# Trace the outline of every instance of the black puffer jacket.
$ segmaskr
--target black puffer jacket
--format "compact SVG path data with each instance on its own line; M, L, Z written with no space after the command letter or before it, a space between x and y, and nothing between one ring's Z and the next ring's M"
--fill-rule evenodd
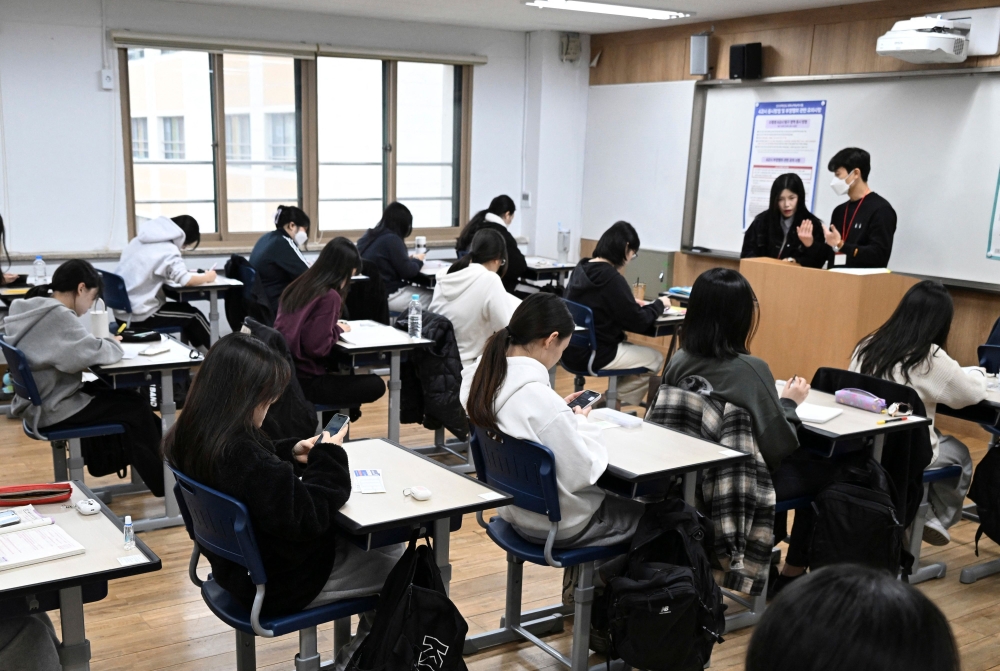
M468 418L461 403L459 395L462 380L462 365L453 326L445 316L424 310L422 321L422 336L434 342L433 347L410 351L401 368L402 395L400 407L400 422L405 423L421 423L428 429L446 428L461 440L467 440L469 433ZM408 313L404 312L396 320L395 327L405 331L408 327Z
M258 275L254 271L254 278L252 287L239 286L226 290L224 304L226 317L232 331L236 332L240 330L246 317L250 317L259 323L269 326L273 325L275 316L269 304L265 290ZM224 268L226 277L243 281L246 276L245 269L253 270L248 260L237 254L233 254L226 263Z

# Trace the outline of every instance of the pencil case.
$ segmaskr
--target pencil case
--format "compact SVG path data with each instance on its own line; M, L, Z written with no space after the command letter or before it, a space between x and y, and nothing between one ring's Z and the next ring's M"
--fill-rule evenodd
M157 342L161 341L162 337L160 333L153 331L138 332L129 330L126 330L121 333L122 342L133 342L137 343L152 342Z
M850 388L845 388L835 392L835 399L837 403L846 405L875 413L881 413L885 410L887 405L885 400L869 392L860 389Z
M0 506L14 506L37 505L61 502L69 499L72 492L72 487L70 483L46 483L42 484L34 484L16 485L0 487Z

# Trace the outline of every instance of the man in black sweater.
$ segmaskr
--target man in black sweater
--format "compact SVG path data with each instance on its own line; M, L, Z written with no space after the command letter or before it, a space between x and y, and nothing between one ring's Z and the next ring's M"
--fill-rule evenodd
M850 200L838 206L831 215L830 224L824 231L825 242L829 245L828 268L842 266L858 268L886 268L889 262L897 220L896 213L887 200L870 189L867 182L870 171L870 154L860 148L847 148L838 152L828 164L828 168L836 176L830 185L838 195L848 195Z

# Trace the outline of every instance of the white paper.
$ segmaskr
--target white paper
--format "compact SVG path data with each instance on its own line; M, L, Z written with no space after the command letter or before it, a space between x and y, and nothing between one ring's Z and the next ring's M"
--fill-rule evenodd
M505 497L500 493L490 491L492 492L487 492L477 495L482 499L488 501L497 500Z
M54 524L18 532L0 535L0 571L83 553L86 549L62 529Z
M363 494L378 493L385 493L386 491L383 481L381 469L373 468L360 468L352 470L352 491L357 491Z
M825 423L842 414L842 409L836 408L830 408L804 402L796 407L796 412L801 421L806 422L820 424Z
M363 346L376 346L400 344L411 342L409 335L404 331L370 320L360 320L358 321L348 321L351 331L342 333L340 339L348 343Z
M855 268L839 267L831 269L832 272L861 276L879 274L887 274L892 272L886 268ZM846 261L846 254L839 254L835 256L844 260L836 265L843 265Z
M0 527L0 534L5 534L22 531L29 529L53 524L52 518L43 516L36 511L32 505L27 506L15 507L10 509L20 517L20 523L4 527Z
M118 557L117 559L121 566L131 566L146 563L150 560L141 554Z

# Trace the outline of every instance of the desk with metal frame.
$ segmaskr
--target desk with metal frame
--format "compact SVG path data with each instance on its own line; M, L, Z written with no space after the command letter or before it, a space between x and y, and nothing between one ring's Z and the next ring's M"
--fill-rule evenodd
M240 287L244 285L240 281L222 276L218 276L214 282L191 286L178 286L164 285L164 291L167 296L173 297L180 301L203 300L207 298L210 305L209 317L210 331L210 343L214 344L220 338L218 302L218 295L220 291L226 291L234 287Z

